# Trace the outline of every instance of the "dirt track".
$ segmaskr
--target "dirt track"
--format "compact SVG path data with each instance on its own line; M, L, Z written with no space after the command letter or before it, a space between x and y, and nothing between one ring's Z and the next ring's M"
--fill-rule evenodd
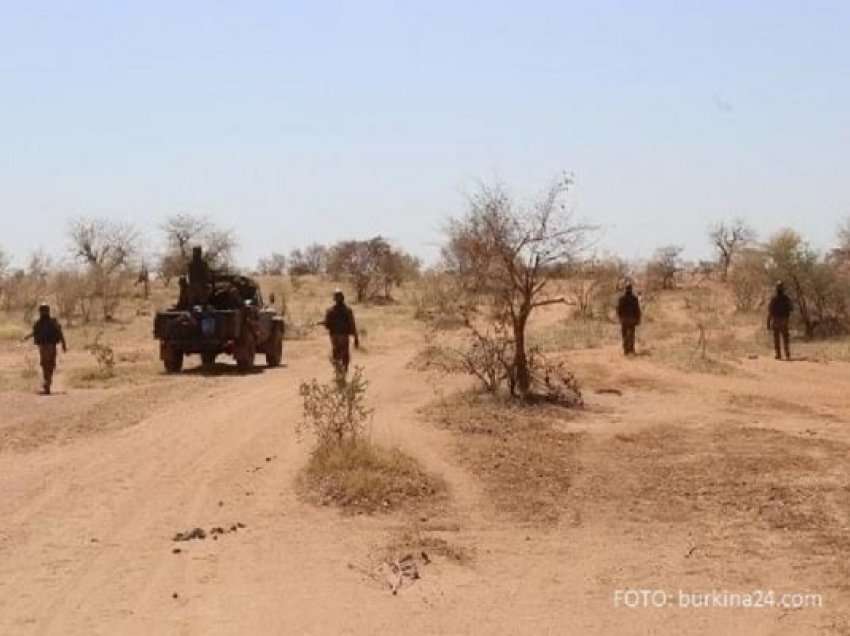
M618 463L647 471L646 452L617 450L615 436L639 433L663 422L703 432L723 421L767 425L791 436L805 432L843 444L850 442L846 429L848 365L787 364L776 370L772 360L747 361L744 379L678 375L637 359L625 371L613 348L576 356L579 363L595 364L605 372L597 383L624 386L624 397L591 395L589 411L575 422L575 430L586 431L580 475L571 495L576 512L554 527L526 527L497 517L476 478L456 463L452 436L421 421L414 412L435 394L423 375L405 367L419 344L395 333L382 348L360 357L371 382L371 401L379 407L374 426L375 439L400 445L448 480L452 504L439 521L457 529L441 535L476 555L468 566L437 559L416 583L395 596L365 575L371 555L409 521L396 516L350 517L298 502L292 484L308 450L294 438L293 424L300 415L297 381L327 373L323 340L294 343L289 367L247 377L181 378L197 390L195 397L166 399L133 425L0 452L3 494L0 505L0 634L370 634L402 631L409 634L714 633L768 634L839 633L847 628L848 591L827 567L830 556L805 555L771 534L762 546L747 544L743 529L724 524L724 502L706 499L712 521L694 527L647 511L664 507L658 485L630 490L615 469ZM824 593L823 610L750 610L614 609L614 590L633 587L710 591L719 587L739 591L761 588ZM246 527L213 540L174 543L173 534L194 527L229 526L238 522ZM42 408L34 395L0 394L3 410ZM781 413L768 407L779 398L804 410ZM846 467L832 462L830 479L847 484ZM790 436L763 446L765 456L780 452ZM826 377L814 390L809 381L814 367ZM779 374L766 384L767 371Z

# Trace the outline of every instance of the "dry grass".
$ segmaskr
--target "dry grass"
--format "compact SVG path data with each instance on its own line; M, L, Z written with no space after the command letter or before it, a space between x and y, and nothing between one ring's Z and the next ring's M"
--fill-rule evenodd
M325 505L334 504L349 513L364 513L387 512L433 505L444 497L446 490L445 482L440 478L426 472L416 460L396 448L386 448L361 440L354 442L321 446L312 453L308 463L299 476L299 489L306 500Z
M70 388L79 389L107 389L130 386L159 383L164 381L160 365L150 361L142 360L132 363L119 364L111 368L106 368L93 365L80 366L68 368L66 372L67 384Z
M456 433L458 453L462 462L484 482L486 490L497 510L523 522L553 523L558 520L565 509L570 488L577 469L576 455L581 439L580 435L557 430L554 426L575 417L575 411L549 405L519 406L515 403L473 393L463 393L433 404L423 409L423 415L436 424Z
M584 349L593 349L618 342L619 337L618 326L613 323L603 321L575 319L570 318L549 326L533 328L529 334L530 345L539 347L542 352L546 353Z
M771 410L783 413L812 417L819 416L817 412L809 406L763 395L748 393L742 393L738 394L733 394L728 396L728 405L734 410L745 412Z
M13 323L2 323L0 326L0 341L20 341L27 335L28 331L21 325Z
M814 554L845 563L850 554L850 539L845 532L850 522L850 477L845 466L849 445L770 429L723 425L697 430L665 425L630 434L619 434L598 447L598 456L584 467L590 472L583 481L581 500L610 505L621 520L642 523L655 522L688 524L696 533L722 525L723 532L709 531L702 540L730 542L734 545L775 545L778 538L793 558L811 558ZM706 545L702 549L715 550L730 546Z
M733 359L710 353L704 356L694 347L693 343L685 341L670 345L665 345L652 349L650 359L654 362L671 367L683 372L721 375L725 376L745 373L735 365Z

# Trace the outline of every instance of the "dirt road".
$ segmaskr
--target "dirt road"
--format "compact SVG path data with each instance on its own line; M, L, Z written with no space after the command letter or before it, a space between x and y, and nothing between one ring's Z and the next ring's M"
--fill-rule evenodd
M300 414L298 380L327 374L323 341L294 344L289 367L245 377L187 378L195 394L160 403L134 425L26 449L0 451L0 634L433 634L698 633L795 634L844 630L836 604L848 598L834 593L828 611L633 609L615 607L614 591L624 588L709 590L720 585L750 588L808 585L818 581L818 572L800 573L792 559L772 564L769 555L755 551L715 556L726 565L715 567L692 557L694 542L686 525L668 521L620 524L618 505L609 492L616 477L594 467L609 447L604 441L628 427L627 413L613 399L598 401L575 427L590 432L582 477L574 494L581 513L552 528L525 527L496 517L477 480L455 462L452 436L420 420L415 410L433 398L433 389L420 373L405 368L416 347L399 337L396 344L357 358L366 367L377 412L373 435L379 440L400 445L449 482L451 505L439 522L450 541L475 555L468 565L437 558L416 583L395 596L367 575L371 555L410 521L396 516L348 517L298 501L292 485L309 449L295 438L293 427ZM172 542L178 531L240 524L235 531L201 541ZM635 398L660 410L694 405L693 397L661 398L649 393ZM628 373L661 382L658 371L637 360ZM845 406L837 384L830 394L836 419ZM28 408L28 398L8 397L4 407ZM813 415L809 426L836 424ZM804 377L806 371L788 367L783 373ZM639 427L654 414L643 412Z

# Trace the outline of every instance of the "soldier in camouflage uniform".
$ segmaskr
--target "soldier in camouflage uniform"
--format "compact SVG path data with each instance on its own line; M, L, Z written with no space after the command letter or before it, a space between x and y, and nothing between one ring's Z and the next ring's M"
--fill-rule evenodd
M327 310L325 318L320 324L326 327L330 337L332 352L332 360L335 368L343 374L347 374L350 362L350 339L353 335L355 348L359 348L359 337L353 312L345 303L344 296L341 290L336 290L334 294L334 305Z
M210 290L212 279L210 269L203 256L201 247L193 247L192 254L192 258L188 266L188 285L189 291L188 295L189 305L194 306L198 305L203 306L209 303Z
M50 395L53 376L56 367L57 351L57 345L61 344L63 353L68 350L62 329L58 321L50 316L50 306L43 302L39 307L39 319L34 323L32 333L26 339L32 338L36 346L38 346L43 378L43 394Z
M793 304L791 300L785 292L783 283L779 282L776 286L776 292L769 305L768 311L767 328L773 331L773 335L775 351L775 356L777 360L782 360L782 348L784 351L786 360L790 360L790 349L789 345L790 335L789 328L790 316L793 310Z
M631 283L625 285L625 293L620 297L617 307L617 313L621 326L622 340L624 355L635 355L635 343L636 327L641 323L641 311L639 299L633 292L633 287Z

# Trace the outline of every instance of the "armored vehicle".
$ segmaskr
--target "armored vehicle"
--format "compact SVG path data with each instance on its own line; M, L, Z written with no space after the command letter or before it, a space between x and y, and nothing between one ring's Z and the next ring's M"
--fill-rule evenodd
M240 371L247 372L253 368L256 353L264 353L268 367L279 366L283 358L284 322L282 316L272 307L265 305L258 284L244 276L208 271L192 280L192 269L190 265L190 280L180 277L181 294L178 303L171 309L157 312L154 319L154 337L160 341L160 355L167 373L181 372L185 355L200 354L204 369L211 369L218 355L227 354L234 357Z

